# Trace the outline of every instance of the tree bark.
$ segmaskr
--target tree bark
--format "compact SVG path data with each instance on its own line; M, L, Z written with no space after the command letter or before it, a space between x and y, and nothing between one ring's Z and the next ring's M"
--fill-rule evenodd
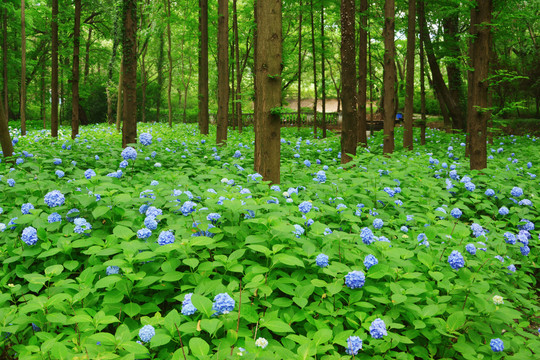
M404 130L403 147L409 150L413 150L413 127L414 83L415 53L415 42L416 38L415 31L416 5L416 0L409 0L408 15L407 51L406 80L405 108L404 111Z
M2 51L3 57L2 55L3 67L3 90L2 99L6 116L6 122L9 116L8 89L8 43L7 39L8 35L7 28L7 10L5 7L2 12L2 39L3 37L2 44ZM53 2L53 3L58 0L54 0Z
M421 145L425 145L426 135L426 101L425 94L426 96L425 87L425 63L424 44L424 40L425 32L423 28L425 21L424 0L419 0L417 9L420 34L419 48L420 68L421 106L421 119L420 123L421 131Z
M124 11L123 54L123 77L122 81L123 93L123 119L122 146L125 147L129 144L136 143L137 131L137 105L136 98L137 76L137 19L136 15L137 5L137 0L124 0Z
M142 105L141 103L142 109L142 122L146 124L146 108L147 92L146 94L147 86L147 74L145 60L148 48L148 44L146 43L145 42L141 57L141 62L142 90Z
M200 134L207 135L209 131L208 96L209 98L208 91L208 0L199 0L199 46L198 93L198 122Z
M243 132L242 131L242 117L241 94L241 83L242 75L240 71L240 66L239 43L238 23L237 6L237 0L233 0L233 26L234 36L235 50L236 72L236 108L237 124L239 133Z
M228 112L229 92L229 86L228 43L228 0L218 0L218 76L218 108L217 121L216 144L221 145L225 145L227 138Z
M487 149L486 145L487 129L487 123L491 115L489 110L488 83L491 36L492 0L485 0L477 3L476 7L471 9L471 17L470 32L471 36L470 47L471 61L470 80L468 90L471 101L468 105L468 120L470 143L470 168L479 170L487 167Z
M164 50L164 35L162 31L159 34L159 49L157 63L157 76L158 90L156 93L156 121L158 122L160 121L161 105L161 97L163 86L163 72Z
M116 124L116 129L119 133L120 131L120 126L122 122L123 108L123 89L124 67L124 59L122 56L121 63L119 77L117 92L117 101Z
M40 90L41 94L40 99L40 113L43 123L43 129L46 129L47 127L46 110L45 106L47 89L46 87L45 74L45 66L43 66L41 70L41 75L40 80L41 78Z
M171 98L172 80L172 62L173 62L172 58L171 47L172 47L171 40L171 34L170 19L171 15L170 4L170 0L167 0L167 27L168 49L168 60L169 64L168 81L168 119L169 127L172 127L172 102Z
M322 108L322 129L323 135L322 133L323 138L326 138L326 92L325 88L326 84L325 73L325 51L324 28L324 3L325 2L321 1L321 74Z
M2 102L0 102L0 144L2 148L3 156L5 158L13 156L13 146L11 138L9 131L7 114Z
M75 8L74 29L73 42L74 46L73 51L72 74L72 131L71 136L73 140L79 133L79 67L80 58L79 60L80 46L80 27L81 5L81 0L75 0Z
M315 32L314 17L313 0L310 0L311 26L312 51L313 70L314 84L314 92L313 115L313 130L314 138L317 138L317 105L318 97L317 70L316 53Z
M21 134L22 136L26 135L26 39L25 16L25 0L21 0L21 64L21 72L20 95L20 108L21 130Z
M83 83L86 84L89 73L90 65L89 67L90 57L90 51L92 35L93 28L91 25L88 30L88 35L86 43L85 52L85 59L84 74L84 78Z
M257 98L255 112L255 145L254 167L255 171L262 175L265 181L270 181L275 184L280 184L280 132L281 126L279 112L272 109L279 109L281 104L281 71L282 49L282 5L281 0L257 0L255 7L255 17L257 26L256 33L255 56L255 66L256 76L255 97Z
M368 0L360 0L360 16L359 39L358 81L358 142L367 147L367 110L366 106L367 102L367 43L368 39L367 35L368 5Z
M383 33L385 49L384 56L383 89L384 87L383 102L384 133L383 146L383 154L391 154L394 150L394 130L395 108L395 93L396 71L394 59L395 57L394 30L395 20L395 5L394 0L386 0L384 6L384 14L385 20Z
M107 119L109 124L113 124L113 110L111 89L113 86L112 77L113 79L113 70L116 59L117 50L120 39L118 25L119 16L118 15L118 11L115 11L115 15L113 28L114 34L113 45L111 57L108 66L108 80L106 89L107 97Z
M303 20L302 11L302 0L299 0L299 16L298 39L298 73L297 106L297 127L299 131L301 127L301 90L302 68L302 18Z
M462 103L462 97L463 83L460 70L457 64L460 56L459 40L458 36L459 26L459 12L454 12L443 20L444 39L451 57L455 59L454 61L448 62L446 66L448 78L448 86L450 94L456 104L463 110L461 105ZM464 124L460 124L455 121L451 125L453 129L460 129L465 131Z

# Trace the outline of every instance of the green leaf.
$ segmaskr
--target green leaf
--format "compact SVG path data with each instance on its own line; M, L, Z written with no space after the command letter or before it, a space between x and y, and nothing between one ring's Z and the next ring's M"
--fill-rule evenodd
M135 234L132 230L126 227L121 225L117 225L113 230L113 234L117 237L124 240L128 240L132 238Z
M304 265L303 261L296 257L291 255L283 254L279 254L273 257L274 264L280 262L286 265L292 266L295 267L304 267Z
M170 342L171 340L171 336L167 334L161 333L156 333L152 338L150 342L150 346L151 348L155 348L166 344Z
M214 312L212 309L213 303L212 301L205 297L201 295L197 294L193 294L191 298L191 301L194 306L208 317L210 317Z
M121 280L120 276L116 275L110 275L102 278L96 282L95 287L96 289L108 287L116 283Z
M279 320L271 320L269 321L261 322L260 327L265 327L272 331L273 332L279 333L290 332L294 332L294 331L288 324L283 321Z
M313 335L313 339L312 340L316 347L317 346L327 342L331 339L333 334L331 329L320 329Z
M92 212L94 219L96 219L103 216L104 215L110 210L109 207L105 206L97 206Z
M247 245L247 247L256 252L258 252L262 253L266 256L272 255L270 254L273 252L266 247L262 245L256 244L250 244L252 245Z
M197 337L194 337L189 340L189 347L191 351L191 353L200 359L206 359L210 348L207 342L202 339Z
M125 305L124 304L123 310L128 316L132 318L137 315L139 314L141 309L139 305L135 303L129 303Z
M59 264L55 264L57 265L52 265L45 268L45 274L47 277L51 277L61 274L65 267Z
M206 331L211 335L215 334L218 329L223 325L222 321L214 318L215 319L202 319L200 324L201 328L201 329Z
M447 327L449 332L457 331L460 328L465 324L466 319L465 314L461 311L460 311L452 313L448 318L447 321Z

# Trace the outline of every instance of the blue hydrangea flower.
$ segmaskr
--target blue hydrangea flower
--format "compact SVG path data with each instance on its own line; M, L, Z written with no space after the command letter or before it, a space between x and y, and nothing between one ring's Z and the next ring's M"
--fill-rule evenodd
M504 235L505 241L510 244L513 245L516 243L516 237L513 233L509 232L505 232Z
M347 340L347 345L346 353L353 356L358 354L359 350L363 349L362 348L362 340L357 336L350 336Z
M125 160L122 160L119 165L120 168L125 168L127 167L129 163Z
M330 228L326 227L328 228L325 228L324 233L324 235L328 235L333 233L333 232Z
M379 318L377 318L371 323L369 331L370 331L371 336L375 339L381 339L382 337L387 335L386 325L385 324L383 320Z
M118 266L108 266L106 269L106 274L108 275L119 274L120 269L119 268Z
M305 201L298 205L299 211L305 214L307 214L312 208L312 203L308 201Z
M448 262L450 265L454 270L458 270L460 268L464 267L465 262L463 257L461 253L457 250L453 250L451 254L450 254L448 258Z
M485 195L488 196L494 196L495 194L494 190L492 189L488 189L485 191Z
M174 243L175 239L175 238L174 234L170 231L162 231L159 236L158 239L158 244L162 246L168 244Z
M56 174L58 178L60 178L64 177L65 173L61 170L56 170L55 173Z
M470 191L470 192L474 191L476 187L475 184L469 181L464 184L466 190Z
M468 252L472 255L475 255L476 253L476 248L474 244L470 243L468 244L467 244L465 248L467 252Z
M364 227L363 229L362 227L361 233L360 235L364 244L368 245L374 242L374 235L370 228Z
M507 269L512 272L516 272L516 268L514 264L509 264L511 265L507 266Z
M121 155L124 160L136 160L137 156L137 151L132 147L127 147L122 151Z
M532 201L528 199L523 199L518 202L518 205L523 206L532 206Z
M15 180L13 179L7 179L7 182L10 187L14 187L15 183Z
M146 325L142 327L139 332L139 336L142 342L149 342L155 334L155 330L153 326L151 325Z
M31 246L36 244L38 239L37 236L37 231L34 227L30 226L25 228L22 233L22 239L27 245Z
M186 294L182 303L182 307L181 312L184 315L189 316L194 314L197 310L191 301L191 296L192 298L193 293L189 293L187 294Z
M363 287L365 282L365 276L363 272L361 271L353 271L348 273L345 277L345 285L351 289L354 289Z
M408 228L407 226L401 226L400 230L405 233L407 233L409 229Z
M526 245L525 245L521 247L520 246L520 250L523 256L528 256L530 252L530 248Z
M34 208L33 204L29 203L26 203L21 206L21 210L22 214L30 214L30 211L34 209Z
M54 165L58 165L62 164L62 159L56 158L54 158L53 161Z
M91 230L92 228L91 224L87 222L84 218L77 218L73 220L75 225L74 232L79 234L83 233L87 230Z
M297 238L301 238L299 237L304 234L305 230L301 225L295 224L294 225L295 230L293 232Z
M163 211L160 209L153 206L150 206L146 211L146 216L149 217L155 218L158 216L163 214Z
M472 223L474 224L471 224L471 229L473 232L473 236L477 237L481 236L485 236L485 231L482 226L476 223Z
M317 181L322 183L326 182L327 178L325 172L326 171L320 170L315 175L317 176L312 180Z
M389 187L386 187L382 190L385 192L391 197L393 197L395 195L395 191Z
M383 227L384 223L382 219L377 218L373 220L373 227L376 229L381 229Z
M368 271L372 266L378 264L378 260L374 255L370 254L366 256L364 260L364 265Z
M459 208L456 208L452 209L450 215L457 219L458 219L462 216L462 212Z
M33 323L31 323L32 328L34 332L40 332L42 331L40 327L37 325Z
M306 159L304 162L304 165L309 168L311 166L311 162L310 161Z
M329 264L329 257L326 255L322 253L316 256L316 265L322 268L328 266Z
M519 197L523 195L523 190L519 187L513 187L511 191L511 195L515 197Z
M90 179L95 176L96 176L96 174L94 170L92 169L87 169L84 174L84 175L86 179Z
M142 133L139 137L139 141L142 145L147 146L152 144L152 135L149 133Z
M519 225L518 228L521 230L533 231L535 228L535 227L534 223L527 219L521 219L520 222L524 222L524 224L523 225Z
M311 227L309 226L313 225L314 221L313 219L309 219L303 224L307 227Z
M152 231L147 228L144 228L137 231L137 237L140 239L146 239L152 235Z
M242 155L240 151L238 150L237 149L233 155L234 158L240 158Z
M55 207L63 205L65 201L65 198L63 194L58 190L53 190L45 195L44 200L44 201L50 208Z
M498 211L501 216L504 216L509 214L509 209L507 207L503 206L498 210Z
M411 221L415 218L414 217L413 215L406 215L406 221Z
M61 215L55 212L55 213L50 214L48 217L48 223L62 222L61 221Z
M491 339L490 344L491 348L493 352L502 352L504 349L504 345L503 341L499 338L494 338L496 339Z
M221 217L221 215L217 213L211 213L207 215L207 220L208 220L215 224Z
M341 203L336 206L336 210L339 212L343 211L348 208L347 207L345 204Z
M234 310L235 305L235 301L226 293L221 293L217 295L216 295L214 299L214 302L212 308L215 312L213 315L217 315L226 314Z
M191 201L186 201L181 207L181 211L184 216L188 216L190 214L195 211L195 206L196 208L197 204Z

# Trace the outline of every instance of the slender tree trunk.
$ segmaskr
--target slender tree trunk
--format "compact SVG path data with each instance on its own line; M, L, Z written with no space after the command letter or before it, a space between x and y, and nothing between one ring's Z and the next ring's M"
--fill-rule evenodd
M230 45L230 59L229 66L230 72L229 70L230 90L230 97L229 95L231 114L231 120L233 132L236 128L236 110L235 101L236 93L235 84L236 80L235 75L235 57L234 40Z
M326 138L326 92L325 85L326 87L325 70L325 50L324 27L324 1L321 1L321 74L322 108L322 129L323 135L322 133L323 138Z
M84 74L84 78L83 83L86 84L89 73L90 65L89 67L90 57L90 53L92 34L93 29L90 25L88 32L88 35L86 43L85 52L85 61Z
M161 98L163 86L163 72L164 50L164 35L162 31L159 35L159 49L157 63L157 72L158 70L157 76L158 90L156 93L156 121L158 122L160 121L161 103Z
M9 131L8 123L8 119L2 102L0 102L0 144L2 148L3 156L5 158L13 156L13 146L11 138Z
M358 134L356 114L356 66L355 61L356 57L355 46L355 0L341 0L341 62L342 66L341 70L342 96L343 111L342 120L341 145L341 162L344 164L352 160L351 155L356 155L357 139Z
M2 99L5 113L6 117L6 121L8 121L9 114L8 91L8 43L7 39L8 35L7 28L7 10L5 7L2 12L2 34L3 32L2 38L3 38L2 42L2 46L3 76L3 90Z
M147 86L147 74L146 70L145 59L147 52L148 48L148 44L146 43L145 42L141 57L141 65L142 87L142 105L141 103L142 109L141 108L142 114L142 122L146 124L146 108L147 92L146 94Z
M225 145L227 137L229 89L228 68L228 0L218 0L218 75L218 107L217 122L216 143L219 145Z
M233 0L233 26L234 36L235 50L236 72L236 112L237 120L236 118L239 133L243 132L242 131L242 117L241 94L241 83L242 75L240 71L240 66L239 43L238 23L237 6L237 0Z
M318 95L317 91L318 86L317 81L317 68L316 55L315 36L314 13L313 4L313 0L310 0L311 26L312 53L313 68L314 86L314 92L313 115L313 130L314 138L317 138L317 105Z
M25 0L21 0L21 40L22 38L21 47L21 73L20 96L20 108L21 130L21 135L26 135L26 40L25 17Z
M75 10L74 29L73 42L74 46L73 51L72 76L72 131L71 136L73 140L79 134L79 69L80 35L80 27L81 5L81 0L75 0Z
M209 98L208 91L208 0L199 0L199 50L198 99L198 110L199 108L198 119L199 129L201 134L207 135L209 131L208 96Z
M302 65L302 18L303 20L302 11L302 0L299 0L299 17L298 40L298 78L297 101L297 127L300 131L301 123L301 87Z
M116 124L116 129L119 133L120 131L120 127L122 122L123 108L123 85L124 79L123 81L124 75L124 59L122 56L119 78L118 86L117 91L117 101Z
M459 28L459 12L455 12L444 19L443 23L444 35L444 40L448 47L449 55L455 59L460 58L460 51L458 34ZM461 101L463 94L463 83L460 70L457 61L448 62L446 66L448 78L448 86L450 94L454 101L461 109L463 112L462 101ZM454 121L451 125L452 129L458 129L465 130L464 125Z
M447 133L451 132L452 126L452 122L445 102L442 96L437 90L433 84L433 83L428 71L427 75L428 83L433 90L434 95L437 99L440 106L441 114L443 118L443 122L444 128Z
M238 23L237 6L237 0L233 0L233 26L234 36L235 50L236 72L236 108L237 124L239 133L243 132L242 131L242 117L241 94L241 83L242 75L240 71L240 66L239 43Z
M114 33L113 45L111 57L108 66L108 78L106 90L107 96L107 119L109 124L113 124L113 110L112 97L111 90L113 86L113 74L114 64L116 60L117 49L120 41L119 30L119 19L118 12L116 9L115 14L113 29Z
M170 0L167 0L167 26L168 48L168 60L169 64L168 83L168 119L169 127L172 127L172 102L171 98L172 80L172 62L173 62L172 58L171 47L172 47L171 40L171 36L170 19L171 15L170 4Z
M366 106L367 102L367 45L368 39L367 35L368 5L368 0L360 0L360 16L359 39L358 81L358 142L367 147L367 110Z
M122 146L125 147L129 144L136 143L137 131L137 123L136 119L137 113L136 90L137 86L137 19L136 15L137 5L137 0L124 0L124 7L123 11L124 17L123 46L123 88L123 119Z
M395 108L395 92L396 72L394 59L395 57L394 30L395 10L395 5L394 0L386 0L384 6L384 15L385 19L384 28L384 43L385 47L384 58L383 87L383 107L384 129L383 154L391 154L394 150L394 130Z
M491 115L488 109L489 105L488 98L488 82L491 36L492 0L486 0L477 3L476 7L471 9L471 23L470 28L471 40L470 44L471 64L471 73L468 91L471 101L468 106L468 118L470 142L470 168L479 170L487 167L487 149L486 145L487 127L487 122Z
M422 38L425 36L425 32L423 28L425 21L424 0L419 0L417 9L418 13L418 19L420 32L419 51L420 64L420 68L421 106L421 119L420 123L421 131L421 145L425 145L426 135L426 112L425 71L424 39Z
M413 150L413 127L414 83L415 51L415 42L416 38L415 31L416 5L416 0L409 0L408 15L407 51L406 82L405 110L404 113L404 130L403 147L409 150Z
M46 110L45 106L47 89L46 90L45 71L45 65L44 65L41 70L41 79L40 90L41 94L40 99L40 113L43 123L43 129L46 129L47 127Z
M257 30L256 29L255 62L256 80L255 97L259 99L256 103L255 114L255 138L256 148L254 160L254 170L262 175L264 180L279 184L280 180L280 113L272 112L272 108L281 107L281 71L282 49L282 5L281 0L270 0L266 1L258 0L255 6Z

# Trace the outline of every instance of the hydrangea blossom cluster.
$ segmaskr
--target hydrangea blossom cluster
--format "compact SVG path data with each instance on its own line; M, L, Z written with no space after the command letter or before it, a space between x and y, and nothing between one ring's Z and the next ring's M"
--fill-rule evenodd
M146 239L152 235L152 231L151 230L147 228L144 228L137 231L137 237L140 239Z
M255 341L255 345L263 349L268 345L268 343L267 339L263 338L264 337L260 337Z
M490 344L490 346L493 352L502 352L504 349L504 344L502 340L498 338L494 338L496 339L491 339Z
M452 209L450 215L457 219L458 219L462 216L462 212L459 208L456 208Z
M96 174L94 170L92 169L87 169L84 174L84 175L86 179L90 179L95 176L96 176Z
M308 201L305 201L298 205L299 211L305 214L307 214L312 208L312 203Z
M299 237L304 234L305 230L301 225L295 224L294 225L295 230L293 232L297 238L301 238Z
M376 318L372 323L369 330L371 335L374 339L381 339L382 337L387 335L386 325L385 324L383 320L379 318Z
M80 234L87 230L91 230L92 228L91 224L87 222L84 218L77 218L73 220L75 225L74 232Z
M188 216L190 214L195 211L195 206L196 208L197 204L191 201L185 201L180 210L184 216Z
M454 270L458 270L460 268L464 267L465 262L463 257L461 253L457 250L453 250L451 254L450 254L448 258L448 262L450 265Z
M213 315L217 315L226 314L234 310L235 304L235 300L226 293L221 293L217 295L216 295L214 299L214 302L212 308L215 312Z
M368 271L372 266L378 264L378 260L374 255L370 254L366 256L364 260L364 265Z
M197 310L191 301L191 296L192 298L193 293L189 293L187 294L186 294L182 303L182 307L181 312L184 315L189 316L194 314Z
M152 337L155 336L155 330L153 326L151 325L146 325L142 327L139 332L139 336L142 342L146 342L144 343L151 341Z
M50 208L55 207L63 205L65 201L65 196L58 190L53 190L45 195L44 200L44 201Z
M476 253L476 248L474 244L470 243L468 244L467 244L465 248L467 252L468 252L472 255L475 255Z
M359 350L363 349L362 348L362 340L357 336L350 336L347 340L347 346L346 353L353 356L358 354Z
M48 223L62 222L61 221L61 215L55 212L48 216Z
M384 223L382 219L377 218L373 220L373 227L376 229L381 229L383 227Z
M143 133L139 136L139 140L142 145L147 146L152 144L152 135L149 133Z
M325 267L327 267L329 264L329 257L326 255L322 253L316 257L316 265L322 268Z
M21 210L22 214L30 214L30 211L34 209L34 208L33 204L29 203L26 203L21 206Z
M108 266L106 269L106 274L108 275L119 274L120 269L119 268L118 266Z
M345 285L351 289L354 289L363 287L365 282L365 276L363 272L361 271L353 271L348 273L345 277Z
M363 229L362 227L361 233L360 235L364 244L368 245L374 242L374 235L371 229L364 227Z
M519 187L513 187L511 191L511 195L515 197L519 197L523 195L523 190Z
M503 206L498 210L499 215L504 216L509 214L509 209L507 207Z
M38 239L37 236L37 231L34 227L30 226L25 228L22 233L22 241L26 243L27 245L31 246L36 244Z
M159 236L158 239L158 244L161 246L174 243L175 239L175 238L174 234L170 231L162 231Z

